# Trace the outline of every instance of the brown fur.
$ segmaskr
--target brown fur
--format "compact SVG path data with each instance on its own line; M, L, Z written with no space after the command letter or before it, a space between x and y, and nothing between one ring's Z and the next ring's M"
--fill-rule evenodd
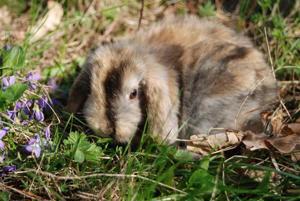
M259 115L276 96L276 85L270 69L265 62L261 53L255 49L249 39L213 20L204 19L200 20L194 17L177 17L173 19L167 19L151 27L132 36L98 48L95 52L91 54L87 62L90 73L90 90L86 90L82 83L85 73L81 73L75 82L70 94L69 105L73 112L83 107L84 114L90 126L95 132L105 136L110 135L120 142L128 142L141 131L147 117L149 124L150 132L154 138L171 144L175 142L177 138L187 138L191 135L200 132L207 133L211 128L218 127L237 129L256 129L261 127L257 124ZM129 99L131 91L136 89L140 92L137 99ZM179 131L180 125L184 125L183 129Z

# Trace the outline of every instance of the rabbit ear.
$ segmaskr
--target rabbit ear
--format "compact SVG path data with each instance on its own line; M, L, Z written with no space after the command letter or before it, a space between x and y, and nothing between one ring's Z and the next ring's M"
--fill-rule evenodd
M178 134L178 124L179 104L179 92L175 77L166 79L165 77L159 76L164 74L167 72L159 72L158 70L156 75L149 76L146 82L147 109L147 114L149 123L150 133L158 140L164 142L168 144L172 144L176 141Z
M75 80L73 84L69 93L69 96L66 108L67 111L73 113L79 112L82 109L85 102L87 98L90 93L91 89L90 88L90 84L91 80L90 79L91 71L91 67L88 65L86 65Z

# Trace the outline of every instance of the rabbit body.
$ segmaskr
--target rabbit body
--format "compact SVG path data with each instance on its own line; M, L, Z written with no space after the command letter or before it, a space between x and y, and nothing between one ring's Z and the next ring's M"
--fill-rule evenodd
M264 60L263 55L254 47L248 38L211 19L200 19L188 16L164 20L147 29L113 43L100 46L90 54L84 68L77 78L71 90L68 106L70 111L76 112L81 109L90 127L97 133L104 136L111 136L120 142L138 141L143 133L145 122L148 121L149 133L156 139L172 144L179 138L189 138L191 134L207 133L213 128L262 130L259 116L276 97L276 84L271 70Z

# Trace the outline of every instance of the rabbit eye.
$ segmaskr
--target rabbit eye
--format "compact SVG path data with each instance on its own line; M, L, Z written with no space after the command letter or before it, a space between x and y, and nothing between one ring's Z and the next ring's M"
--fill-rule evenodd
M129 98L131 99L135 99L137 96L137 90L135 89L130 93Z

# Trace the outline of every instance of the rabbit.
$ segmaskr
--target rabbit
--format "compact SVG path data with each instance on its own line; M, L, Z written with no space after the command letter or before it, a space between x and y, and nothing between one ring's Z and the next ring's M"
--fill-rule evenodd
M67 110L74 113L82 111L89 126L95 133L105 137L110 136L120 143L139 141L143 133L147 122L149 134L158 142L173 144L182 139L188 139L192 134L207 133L213 128L221 128L243 130L264 130L260 122L260 113L270 106L276 98L276 82L271 69L265 61L262 53L255 48L249 38L225 26L214 19L205 18L201 19L191 16L186 16L163 20L146 29L107 44L101 45L90 53L84 66L71 88L67 106Z

